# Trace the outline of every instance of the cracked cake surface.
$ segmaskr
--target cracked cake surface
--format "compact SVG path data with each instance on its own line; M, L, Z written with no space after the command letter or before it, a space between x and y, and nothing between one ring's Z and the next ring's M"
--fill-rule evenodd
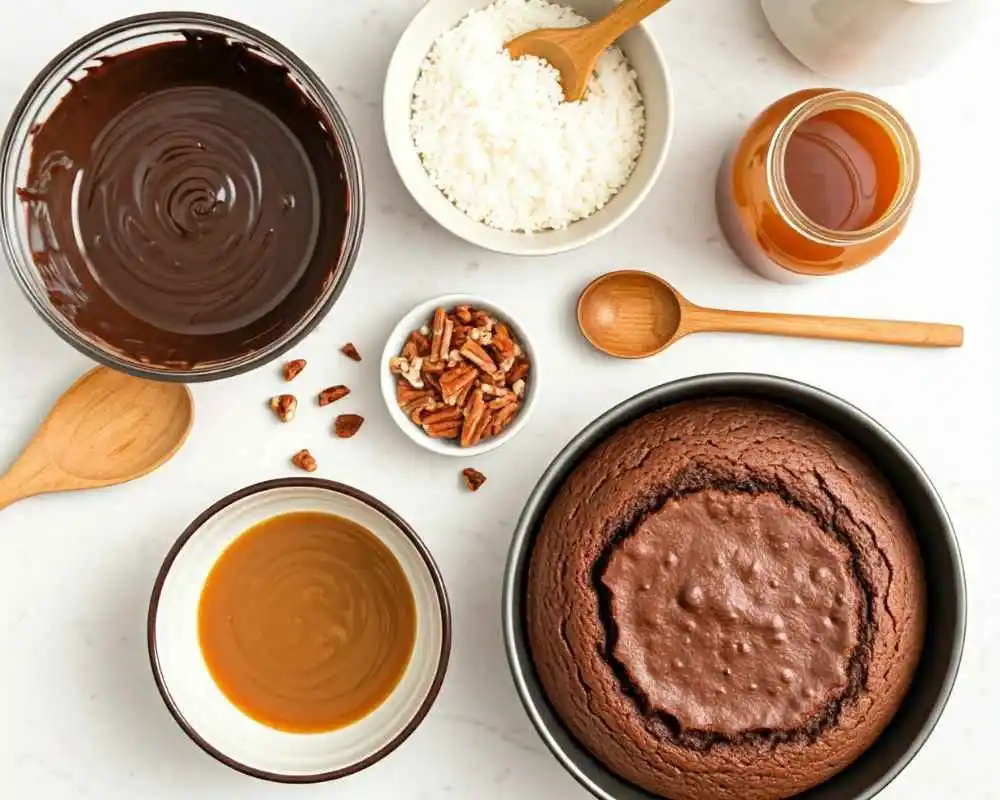
M652 793L675 800L777 800L794 796L840 772L874 742L902 702L920 657L925 623L925 591L920 554L903 509L888 483L864 455L834 431L790 409L754 399L726 398L681 403L647 415L612 435L581 460L550 505L532 550L527 589L527 625L533 662L550 703L574 737L610 770Z

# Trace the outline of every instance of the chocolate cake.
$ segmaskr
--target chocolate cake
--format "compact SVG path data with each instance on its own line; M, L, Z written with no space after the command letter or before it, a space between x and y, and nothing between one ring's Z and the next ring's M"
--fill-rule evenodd
M604 440L577 466L549 507L531 556L527 594L527 620L532 657L547 697L569 731L607 768L651 793L673 800L775 800L793 796L835 775L866 750L886 727L906 693L921 652L925 620L925 589L920 554L903 509L883 475L852 445L827 427L794 411L761 401L735 398L686 402L648 415Z

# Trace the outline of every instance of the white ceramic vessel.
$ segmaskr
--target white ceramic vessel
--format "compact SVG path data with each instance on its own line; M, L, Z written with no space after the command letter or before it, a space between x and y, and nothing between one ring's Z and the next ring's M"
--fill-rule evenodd
M360 491L341 484L309 478L291 478L257 484L230 495L205 512L182 534L165 560L153 591L148 623L149 654L156 683L169 710L183 730L209 754L238 771L267 780L290 783L311 783L343 777L376 763L401 744L425 717L441 686L450 653L450 611L443 582L431 556L415 532L388 507ZM314 734L289 733L270 728L249 717L230 702L214 682L199 646L198 610L202 589L214 564L230 544L249 528L277 515L304 511L321 512L341 516L365 527L383 542L398 560L413 591L417 616L415 647L403 677L387 699L363 719L338 730Z
M383 397L390 415L405 435L417 444L440 455L467 458L491 452L509 441L523 429L534 407L539 387L539 368L537 354L522 325L506 311L478 296L467 294L452 294L432 298L419 304L405 315L390 334L382 355L380 384ZM435 310L440 307L449 310L458 305L467 305L474 309L485 311L508 325L516 341L520 344L530 363L530 371L521 410L505 430L499 435L485 440L476 446L462 448L456 441L428 437L401 409L396 398L396 377L389 372L389 359L399 355L411 333L430 323Z
M624 53L636 74L646 113L646 125L643 149L632 175L621 190L598 212L563 229L530 233L506 232L495 229L464 214L434 185L423 166L412 140L410 121L413 92L424 59L439 36L459 23L470 11L490 5L495 0L428 0L400 38L388 68L383 97L383 120L389 153L402 181L417 203L446 230L473 244L496 252L525 256L539 256L569 251L594 241L616 228L632 214L647 196L662 171L673 130L674 115L672 90L667 66L657 43L641 24L620 38L616 44ZM616 0L560 0L589 19L600 18L612 10Z
M997 18L999 4L994 0L762 0L763 11L774 33L790 53L812 70L832 80L876 86L899 84L924 75L946 60L986 23Z

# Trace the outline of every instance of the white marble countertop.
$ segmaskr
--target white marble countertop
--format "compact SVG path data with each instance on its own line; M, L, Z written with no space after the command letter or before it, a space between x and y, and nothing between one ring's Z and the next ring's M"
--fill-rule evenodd
M500 632L500 580L511 530L523 501L549 460L589 420L618 401L654 384L693 374L730 370L775 373L817 384L859 405L889 427L921 460L942 492L958 528L967 565L970 613L965 661L952 701L928 746L882 797L888 800L998 797L1000 764L993 747L1000 704L1000 599L997 477L1000 325L997 314L998 118L986 95L1000 69L995 28L928 80L880 93L901 110L916 130L925 157L922 189L907 232L878 264L827 283L793 288L764 282L740 265L721 240L713 207L713 179L722 151L758 111L789 90L823 83L793 62L770 36L755 0L679 0L651 22L671 64L678 103L676 135L664 174L642 209L617 232L583 251L537 261L516 260L476 250L442 231L414 205L393 172L381 131L380 88L391 49L421 0L192 0L187 6L239 18L272 34L308 60L341 100L362 146L368 184L369 222L362 254L348 289L332 314L295 353L310 361L310 372L355 384L350 406L370 420L358 439L339 443L327 434L327 415L305 406L293 427L277 426L261 405L281 384L272 367L222 383L194 386L198 417L191 439L175 460L152 477L121 488L29 500L0 512L0 797L120 800L178 798L456 798L533 800L587 797L546 751L522 711L508 675ZM146 655L145 624L150 587L166 550L194 515L230 490L289 472L289 453L307 445L320 459L321 475L353 484L387 501L422 533L440 563L451 594L455 622L453 658L443 692L426 722L402 748L375 768L338 783L298 788L265 784L233 773L194 747L170 718L154 689ZM418 449L393 426L378 392L375 357L398 316L426 296L467 289L515 309L546 356L545 388L531 423L514 442L475 463L490 479L477 496L458 490L458 464ZM962 350L941 352L719 335L696 336L654 359L634 363L612 362L589 349L573 326L573 300L595 274L625 265L657 271L696 301L731 307L956 322L966 325L967 343ZM90 365L37 319L4 268L0 273L0 466L13 459L61 391ZM0 67L0 116L4 119L37 69L72 39L120 15L159 9L156 0L13 0L5 5ZM336 349L350 338L370 359L352 370Z

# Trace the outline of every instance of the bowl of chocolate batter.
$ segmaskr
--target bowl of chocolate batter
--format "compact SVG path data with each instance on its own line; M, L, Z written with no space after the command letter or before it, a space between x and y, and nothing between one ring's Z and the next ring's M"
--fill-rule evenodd
M15 110L0 146L2 244L15 278L36 310L60 336L96 361L141 377L191 382L224 378L262 365L289 349L323 319L343 290L359 249L364 219L364 196L360 155L344 114L318 76L287 48L258 31L229 19L172 11L123 19L85 36L61 52L30 85Z

